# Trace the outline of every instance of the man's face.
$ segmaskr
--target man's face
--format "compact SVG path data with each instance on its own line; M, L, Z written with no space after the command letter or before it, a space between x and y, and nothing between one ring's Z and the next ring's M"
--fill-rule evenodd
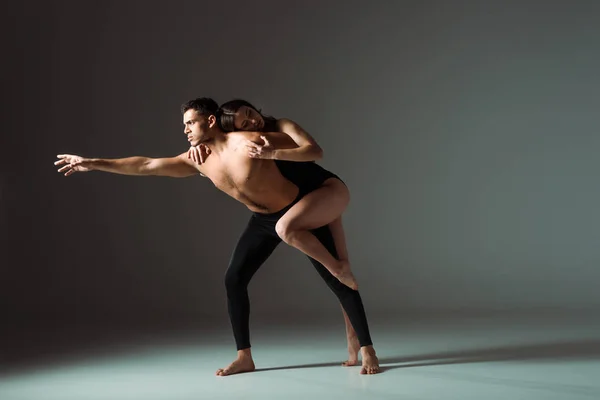
M191 146L195 146L206 140L209 132L213 124L210 123L210 118L214 119L214 116L207 117L198 113L196 110L190 109L183 114L184 133L186 135Z

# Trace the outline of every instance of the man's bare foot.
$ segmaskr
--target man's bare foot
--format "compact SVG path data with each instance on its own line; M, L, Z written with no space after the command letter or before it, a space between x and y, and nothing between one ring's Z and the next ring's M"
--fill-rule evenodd
M360 345L357 336L350 336L346 339L348 339L348 353L349 355L348 360L342 363L342 366L348 367L349 366L354 366L358 365L358 353L360 349Z
M354 290L358 290L358 284L351 270L349 261L345 260L341 260L339 263L339 269L333 274L340 282Z
M368 346L361 347L362 362L362 366L360 374L376 374L380 372L379 361L377 357L374 349L372 345Z
M216 371L216 376L226 376L246 372L250 372L255 370L255 366L249 348L244 350L239 350L237 359L225 368L221 368Z

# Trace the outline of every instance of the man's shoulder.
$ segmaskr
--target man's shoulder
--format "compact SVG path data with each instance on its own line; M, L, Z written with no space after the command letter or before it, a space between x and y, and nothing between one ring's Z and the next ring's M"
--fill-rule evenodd
M277 128L278 132L283 132L289 135L298 135L305 136L307 133L299 124L292 120L287 118L278 119Z
M232 139L236 141L239 140L255 140L260 139L261 132L249 131L235 131L228 133L229 140L230 139Z
M293 121L291 119L287 118L280 118L276 120L276 124L279 125L289 123L293 123Z
M172 158L175 163L181 164L185 164L191 170L193 169L196 173L201 175L202 176L207 176L203 174L205 168L205 164L200 164L200 165L196 163L188 156L188 152L184 152Z

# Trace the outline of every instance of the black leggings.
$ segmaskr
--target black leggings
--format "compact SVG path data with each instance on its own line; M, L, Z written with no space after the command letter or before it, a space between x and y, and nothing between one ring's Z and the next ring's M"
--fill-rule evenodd
M228 302L228 310L238 351L250 347L249 324L250 305L247 288L252 277L281 241L275 230L276 223L303 195L299 195L294 202L278 212L270 214L254 213L239 240L233 253L225 278ZM308 257L319 274L338 298L356 332L360 346L372 345L365 312L359 293L343 284L336 278L320 263L313 258ZM338 257L333 237L328 225L311 231L334 257Z

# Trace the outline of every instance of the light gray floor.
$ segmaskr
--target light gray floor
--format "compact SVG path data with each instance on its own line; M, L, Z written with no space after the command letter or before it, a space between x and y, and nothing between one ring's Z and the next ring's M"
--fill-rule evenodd
M0 378L0 399L4 400L165 399L421 399L536 399L553 400L600 399L600 324L588 318L498 318L434 319L372 322L371 330L384 371L378 376L360 376L359 367L345 368L338 366L346 354L342 326L321 324L301 327L255 324L253 331L253 350L258 372L228 377L215 377L214 370L229 363L234 355L230 330L165 337L84 355L69 361L5 372Z

